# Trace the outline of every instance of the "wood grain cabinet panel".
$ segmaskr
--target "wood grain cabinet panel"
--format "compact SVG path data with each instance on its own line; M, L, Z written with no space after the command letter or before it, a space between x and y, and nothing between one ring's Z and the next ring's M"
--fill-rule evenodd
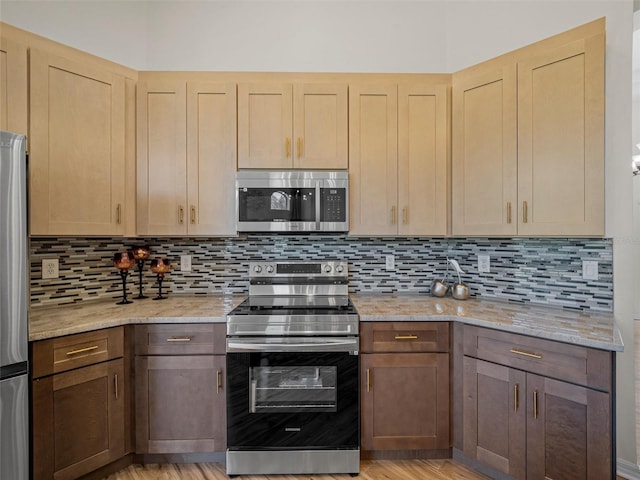
M103 67L78 62L31 48L30 53L30 229L31 235L124 235L125 201L125 79Z
M449 90L447 86L422 84L398 85L376 85L354 84L350 86L349 109L350 235L446 235L448 230L449 138Z
M21 44L0 36L0 130L28 135L28 100L27 47Z
M105 330L105 333L120 333L114 336L103 335L98 339L95 332L39 342L32 345L33 379L32 384L33 452L32 461L33 479L38 480L73 480L117 460L124 456L129 443L126 436L128 403L129 399L123 345L122 328ZM57 359L68 356L69 348L74 361L59 363ZM61 373L50 374L55 369Z
M452 231L454 235L586 236L604 234L604 64L605 32L570 41L551 47L534 46L502 65L493 60L486 63L486 68L476 66L453 74L452 208Z

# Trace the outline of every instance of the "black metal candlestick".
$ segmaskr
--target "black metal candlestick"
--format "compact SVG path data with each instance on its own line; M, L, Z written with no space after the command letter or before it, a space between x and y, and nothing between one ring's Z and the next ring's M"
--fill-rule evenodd
M119 305L129 304L133 303L132 301L127 299L126 279L128 275L128 270L121 269L120 272L119 271L122 281L122 301L115 303Z
M148 298L147 296L143 295L142 290L143 289L142 284L142 279L144 264L144 260L136 260L137 270L138 268L139 282L139 294L134 298L139 299L143 299Z
M150 252L149 248L145 246L135 247L131 250L137 266L139 279L139 294L134 298L138 299L142 299L149 298L142 294L143 290L142 281L143 271L145 260L149 258Z
M164 274L162 273L158 273L157 275L158 289L158 296L153 298L153 300L159 300L168 298L162 295L162 284L164 276Z
M167 299L162 294L162 283L164 278L164 274L170 269L170 264L168 259L157 258L151 261L151 268L152 272L156 273L157 277L158 285L158 296L152 299L157 300Z
M132 252L128 251L126 252L116 253L113 258L113 263L116 268L118 268L121 277L122 283L122 299L120 302L116 302L116 304L121 305L133 303L133 302L127 299L126 280L129 272L127 271L133 266L134 262Z

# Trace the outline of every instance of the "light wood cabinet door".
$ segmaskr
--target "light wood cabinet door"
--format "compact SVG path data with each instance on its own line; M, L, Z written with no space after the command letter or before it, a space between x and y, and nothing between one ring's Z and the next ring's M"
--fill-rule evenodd
M28 134L27 77L27 48L23 45L4 38L0 36L0 130L8 131L25 135Z
M612 471L611 454L612 433L610 419L611 400L609 394L532 374L527 374L527 472L527 479L536 480L552 480L575 479L595 480L616 477Z
M136 380L136 453L175 453L220 452L226 449L225 379L225 355L188 355L186 356L136 356L135 362Z
M356 84L350 86L349 105L349 135L350 225L349 234L354 235L397 235L398 211L398 161L398 101L396 85L372 85Z
M517 98L516 65L510 65L469 76L464 73L453 75L452 145L452 234L457 235L515 235L517 231L517 170Z
M445 353L395 353L391 354L365 354L361 356L362 447L363 451L386 450L440 450L449 448L449 355Z
M31 235L122 235L124 231L125 147L125 105L124 78L100 67L77 62L33 49L30 53L30 231Z
M192 235L236 235L235 210L235 181L237 150L236 145L236 84L191 83L187 83L187 151L188 233Z
M186 82L147 81L138 83L137 96L137 224L138 235L179 235L187 233L188 213L187 209L186 112Z
M125 454L125 393L124 364L121 358L34 380L32 384L33 402L33 480L72 480L117 460Z
M293 167L297 169L348 169L348 89L347 84L318 84L294 84L294 95L293 114L294 124Z
M449 106L448 87L444 85L399 85L398 91L398 235L444 235L448 234L449 158Z
M248 84L240 83L238 87L238 168L279 169L292 168L294 146L293 141L292 84L286 83L260 83Z
M604 235L604 33L565 45L518 63L518 185L519 191L518 214L520 235Z
M466 455L516 479L526 479L526 372L465 356L463 362L463 450Z

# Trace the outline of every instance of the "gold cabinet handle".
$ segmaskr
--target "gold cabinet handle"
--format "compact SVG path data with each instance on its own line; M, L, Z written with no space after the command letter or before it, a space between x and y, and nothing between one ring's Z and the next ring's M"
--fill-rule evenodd
M118 376L116 373L114 376L114 383L115 399L117 400L119 396L118 389Z
M405 225L409 223L408 218L408 206L404 206L406 207L403 207L403 222Z
M168 342L189 342L191 341L191 337L170 337L165 340Z
M221 389L222 389L222 372L219 368L217 371L217 378L216 393L219 394Z
M184 208L181 204L178 208L178 223L180 224L184 224Z
M98 345L95 345L88 347L70 351L65 353L68 356L70 356L95 350L99 348L99 346Z
M523 201L523 223L527 223L528 221L528 205L527 201Z
M116 212L117 216L116 220L117 224L121 224L122 222L122 208L120 203L118 203L117 206Z
M541 359L543 358L542 355L525 351L512 348L511 350L510 348L510 352L516 354L532 358Z
M300 159L302 156L302 139L299 137L298 136L297 143L297 154Z
M196 222L196 207L192 205L190 208L190 222L193 226Z
M366 391L369 392L371 391L371 376L370 369L366 369Z
M533 395L533 413L534 419L537 419L538 417L538 391L536 390L534 390Z
M517 412L519 407L519 384L515 384L514 389L514 412Z
M285 142L286 152L286 157L288 158L290 155L290 150L291 145L290 144L291 142L289 138L287 137Z
M397 335L396 337L395 335L395 340L414 340L418 339L418 336L416 335Z
M511 224L512 220L512 213L511 206L511 202L507 202L507 224Z
M392 220L392 225L395 225L396 223L396 206L392 206L391 212Z

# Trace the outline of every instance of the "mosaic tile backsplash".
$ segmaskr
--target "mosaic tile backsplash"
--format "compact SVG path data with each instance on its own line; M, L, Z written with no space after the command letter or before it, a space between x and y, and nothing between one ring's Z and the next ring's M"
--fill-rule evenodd
M146 238L31 238L31 302L33 306L66 304L101 298L117 298L121 293L121 280L111 261L115 253L137 245L148 245L152 252L151 257L167 257L174 268L164 277L163 292L187 294L244 293L248 292L248 265L251 260L307 260L348 259L350 272L350 292L428 293L431 281L444 275L447 257L456 259L465 273L461 279L470 286L472 296L547 305L571 309L613 312L612 239L484 238L360 238L339 234L281 235L249 234L233 238ZM42 280L41 263L44 258L59 258L60 279ZM599 262L599 280L582 280L582 260L595 260ZM143 274L143 288L146 295L156 294L157 284L147 262ZM490 255L490 273L478 273L477 258L479 254ZM192 272L179 272L180 255L192 255ZM128 291L132 297L138 293L138 274L132 270L128 283ZM385 255L395 255L395 271L386 271Z

